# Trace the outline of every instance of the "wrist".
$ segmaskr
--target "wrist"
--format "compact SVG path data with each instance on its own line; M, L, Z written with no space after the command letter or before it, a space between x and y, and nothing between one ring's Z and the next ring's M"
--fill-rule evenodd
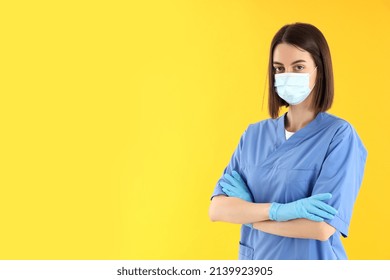
M281 204L274 202L272 203L271 204L271 205L269 209L269 219L272 220L277 220L277 213Z

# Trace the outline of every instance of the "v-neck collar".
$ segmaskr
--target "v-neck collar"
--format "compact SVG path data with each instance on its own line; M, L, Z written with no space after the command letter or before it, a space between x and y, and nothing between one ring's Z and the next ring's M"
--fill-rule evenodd
M316 117L305 126L297 131L287 140L286 141L285 132L285 118L287 117L287 113L284 114L280 117L279 118L277 122L277 132L278 140L279 144L282 144L287 141L292 142L299 140L303 137L304 137L306 133L305 132L310 130L317 125L319 121L323 118L323 112L319 112Z
M328 121L324 121L327 115L323 112L319 112L313 120L304 127L299 130L292 135L287 141L285 135L284 121L286 114L277 119L277 125L276 129L277 137L274 148L274 151L270 153L263 163L260 166L264 167L268 166L269 168L273 166L275 167L275 161L280 160L281 156L285 154L298 145L303 141L328 125Z

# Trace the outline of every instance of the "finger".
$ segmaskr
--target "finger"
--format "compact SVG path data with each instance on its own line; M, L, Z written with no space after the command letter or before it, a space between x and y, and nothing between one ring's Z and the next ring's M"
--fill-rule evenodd
M220 184L222 187L223 188L227 189L232 192L236 189L235 187L225 182L220 182Z
M313 213L309 213L312 214L313 214L324 219L332 220L335 216L324 211L317 209L318 210Z
M246 185L239 173L237 171L233 170L232 173L233 177L244 186L246 186Z
M312 205L306 209L309 214L313 214L324 219L332 219L334 218L334 214L331 214L321 209L320 209L313 205Z
M332 196L332 194L330 193L319 193L321 194L317 194L310 197L312 199L321 200L321 201L330 199Z
M222 191L230 197L234 197L233 191L232 193L229 189L223 188L222 187Z
M224 178L230 182L233 186L238 188L240 187L236 179L229 174L226 173L224 176Z
M324 219L315 215L311 214L309 214L306 218L313 221L317 222L321 222L325 220Z
M225 188L222 188L222 191L226 193L229 197L233 197L237 198L242 199L236 192Z
M338 214L338 210L326 203L321 201L313 200L312 203L314 205L318 208L323 210L333 215L334 215Z

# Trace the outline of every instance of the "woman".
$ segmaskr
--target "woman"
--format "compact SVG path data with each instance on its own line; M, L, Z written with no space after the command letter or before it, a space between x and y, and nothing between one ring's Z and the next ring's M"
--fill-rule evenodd
M239 246L239 259L347 259L340 237L347 237L353 208L362 180L367 153L358 135L349 123L326 112L331 106L333 101L333 76L330 52L324 36L317 28L309 24L297 23L282 27L273 38L270 49L269 68L269 112L272 118L249 125L242 135L238 145L213 192L209 212L211 220L242 224ZM282 105L288 107L288 112L279 117L279 110Z

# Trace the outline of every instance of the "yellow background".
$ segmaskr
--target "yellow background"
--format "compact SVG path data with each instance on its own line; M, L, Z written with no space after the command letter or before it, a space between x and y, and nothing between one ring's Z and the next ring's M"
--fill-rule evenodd
M237 259L239 225L210 222L208 216L209 198L242 133L249 124L267 118L267 97L263 100L269 45L274 34L282 25L298 21L314 24L323 32L330 46L334 65L336 99L330 112L349 121L356 129L364 142L369 154L362 188L357 200L348 238L343 240L350 259L390 259L389 225L390 163L388 107L389 101L390 1L229 1L225 0L127 1L3 1L0 5L0 145L0 259Z

